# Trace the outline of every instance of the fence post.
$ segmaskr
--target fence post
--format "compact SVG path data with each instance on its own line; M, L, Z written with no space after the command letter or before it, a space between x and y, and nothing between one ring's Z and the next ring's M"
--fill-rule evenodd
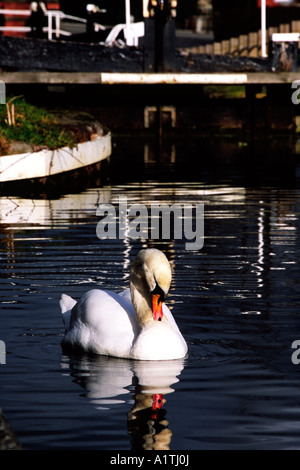
M248 36L246 35L240 35L239 38L239 55L242 56L248 56Z
M249 57L258 57L258 33L256 32L250 32L248 36L248 45L249 51L248 53Z
M230 54L234 56L235 56L239 54L239 42L237 37L234 37L230 39Z

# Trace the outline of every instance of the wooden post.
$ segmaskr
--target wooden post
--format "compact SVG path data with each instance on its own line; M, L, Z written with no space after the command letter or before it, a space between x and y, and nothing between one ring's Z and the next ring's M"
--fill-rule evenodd
M256 32L250 32L248 36L249 57L258 57L258 33Z
M259 55L264 58L268 57L267 56L267 50L266 37L266 33L264 36L259 29L257 36L257 41L258 55ZM262 43L263 39L266 42Z
M298 33L300 33L300 22L299 20L295 20L291 22L291 32Z
M222 50L222 54L227 55L229 52L229 40L223 40L221 43Z
M279 32L282 33L289 33L290 31L290 24L281 24L279 27Z
M206 44L205 47L205 53L208 54L213 54L213 45L211 44Z
M229 50L230 54L234 56L238 55L239 43L238 38L236 37L232 37L234 38L231 38L229 42L230 42Z
M291 22L291 32L298 33L300 33L300 22L299 20L295 20ZM300 46L300 42L299 40L298 47L299 48Z
M248 36L246 35L240 35L239 38L239 55L242 56L248 56Z
M276 27L272 26L274 27L269 27L268 30L268 35L270 39L273 33L277 33L279 32L279 28L275 26Z
M215 42L213 45L213 53L216 55L221 55L221 43L219 42Z

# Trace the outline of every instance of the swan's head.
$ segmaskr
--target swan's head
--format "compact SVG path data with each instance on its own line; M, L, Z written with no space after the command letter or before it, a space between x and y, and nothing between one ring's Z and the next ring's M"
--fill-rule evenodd
M162 305L169 291L172 276L170 264L166 256L160 250L154 249L146 249L141 251L140 251L133 263L130 274L131 292L133 303L135 307L136 313L138 313L139 308L144 302L144 310L146 309L145 304L148 306L148 313L151 309L153 320L161 321L163 317Z

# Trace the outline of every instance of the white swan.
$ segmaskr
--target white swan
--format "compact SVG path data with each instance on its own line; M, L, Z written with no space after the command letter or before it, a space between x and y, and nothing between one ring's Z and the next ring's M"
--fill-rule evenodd
M183 358L187 353L187 345L170 311L163 302L168 292L171 281L171 267L165 255L157 249L147 249L140 251L133 263L130 274L130 288L120 294L96 289L91 290L84 294L78 302L63 293L61 298L60 304L66 329L62 344L63 348L80 349L86 352L131 359L148 360L167 360Z

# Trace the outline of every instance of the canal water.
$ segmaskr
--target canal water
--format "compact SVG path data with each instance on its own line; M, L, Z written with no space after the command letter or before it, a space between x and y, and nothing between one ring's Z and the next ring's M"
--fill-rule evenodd
M138 141L133 148L132 139L115 139L110 165L103 169L102 184L52 198L28 197L12 194L1 197L0 339L6 350L1 352L0 377L0 407L26 450L135 450L150 449L177 450L230 449L300 449L300 365L295 341L300 340L300 283L299 268L300 234L300 166L297 155L297 143L282 142L256 143L187 139L179 143ZM96 287L118 291L128 286L130 264L141 248L151 246L163 250L173 266L173 281L167 301L188 344L188 356L183 360L155 362L123 360L98 356L67 355L62 352L60 344L64 332L59 306L60 294L66 293L76 298L89 289ZM110 203L117 209L120 196L127 197L127 205L142 204L149 208L151 204L204 205L204 244L200 250L186 249L187 238L150 239L144 231L143 238L99 239L96 234L99 204ZM163 406L155 408L153 398L162 395Z

